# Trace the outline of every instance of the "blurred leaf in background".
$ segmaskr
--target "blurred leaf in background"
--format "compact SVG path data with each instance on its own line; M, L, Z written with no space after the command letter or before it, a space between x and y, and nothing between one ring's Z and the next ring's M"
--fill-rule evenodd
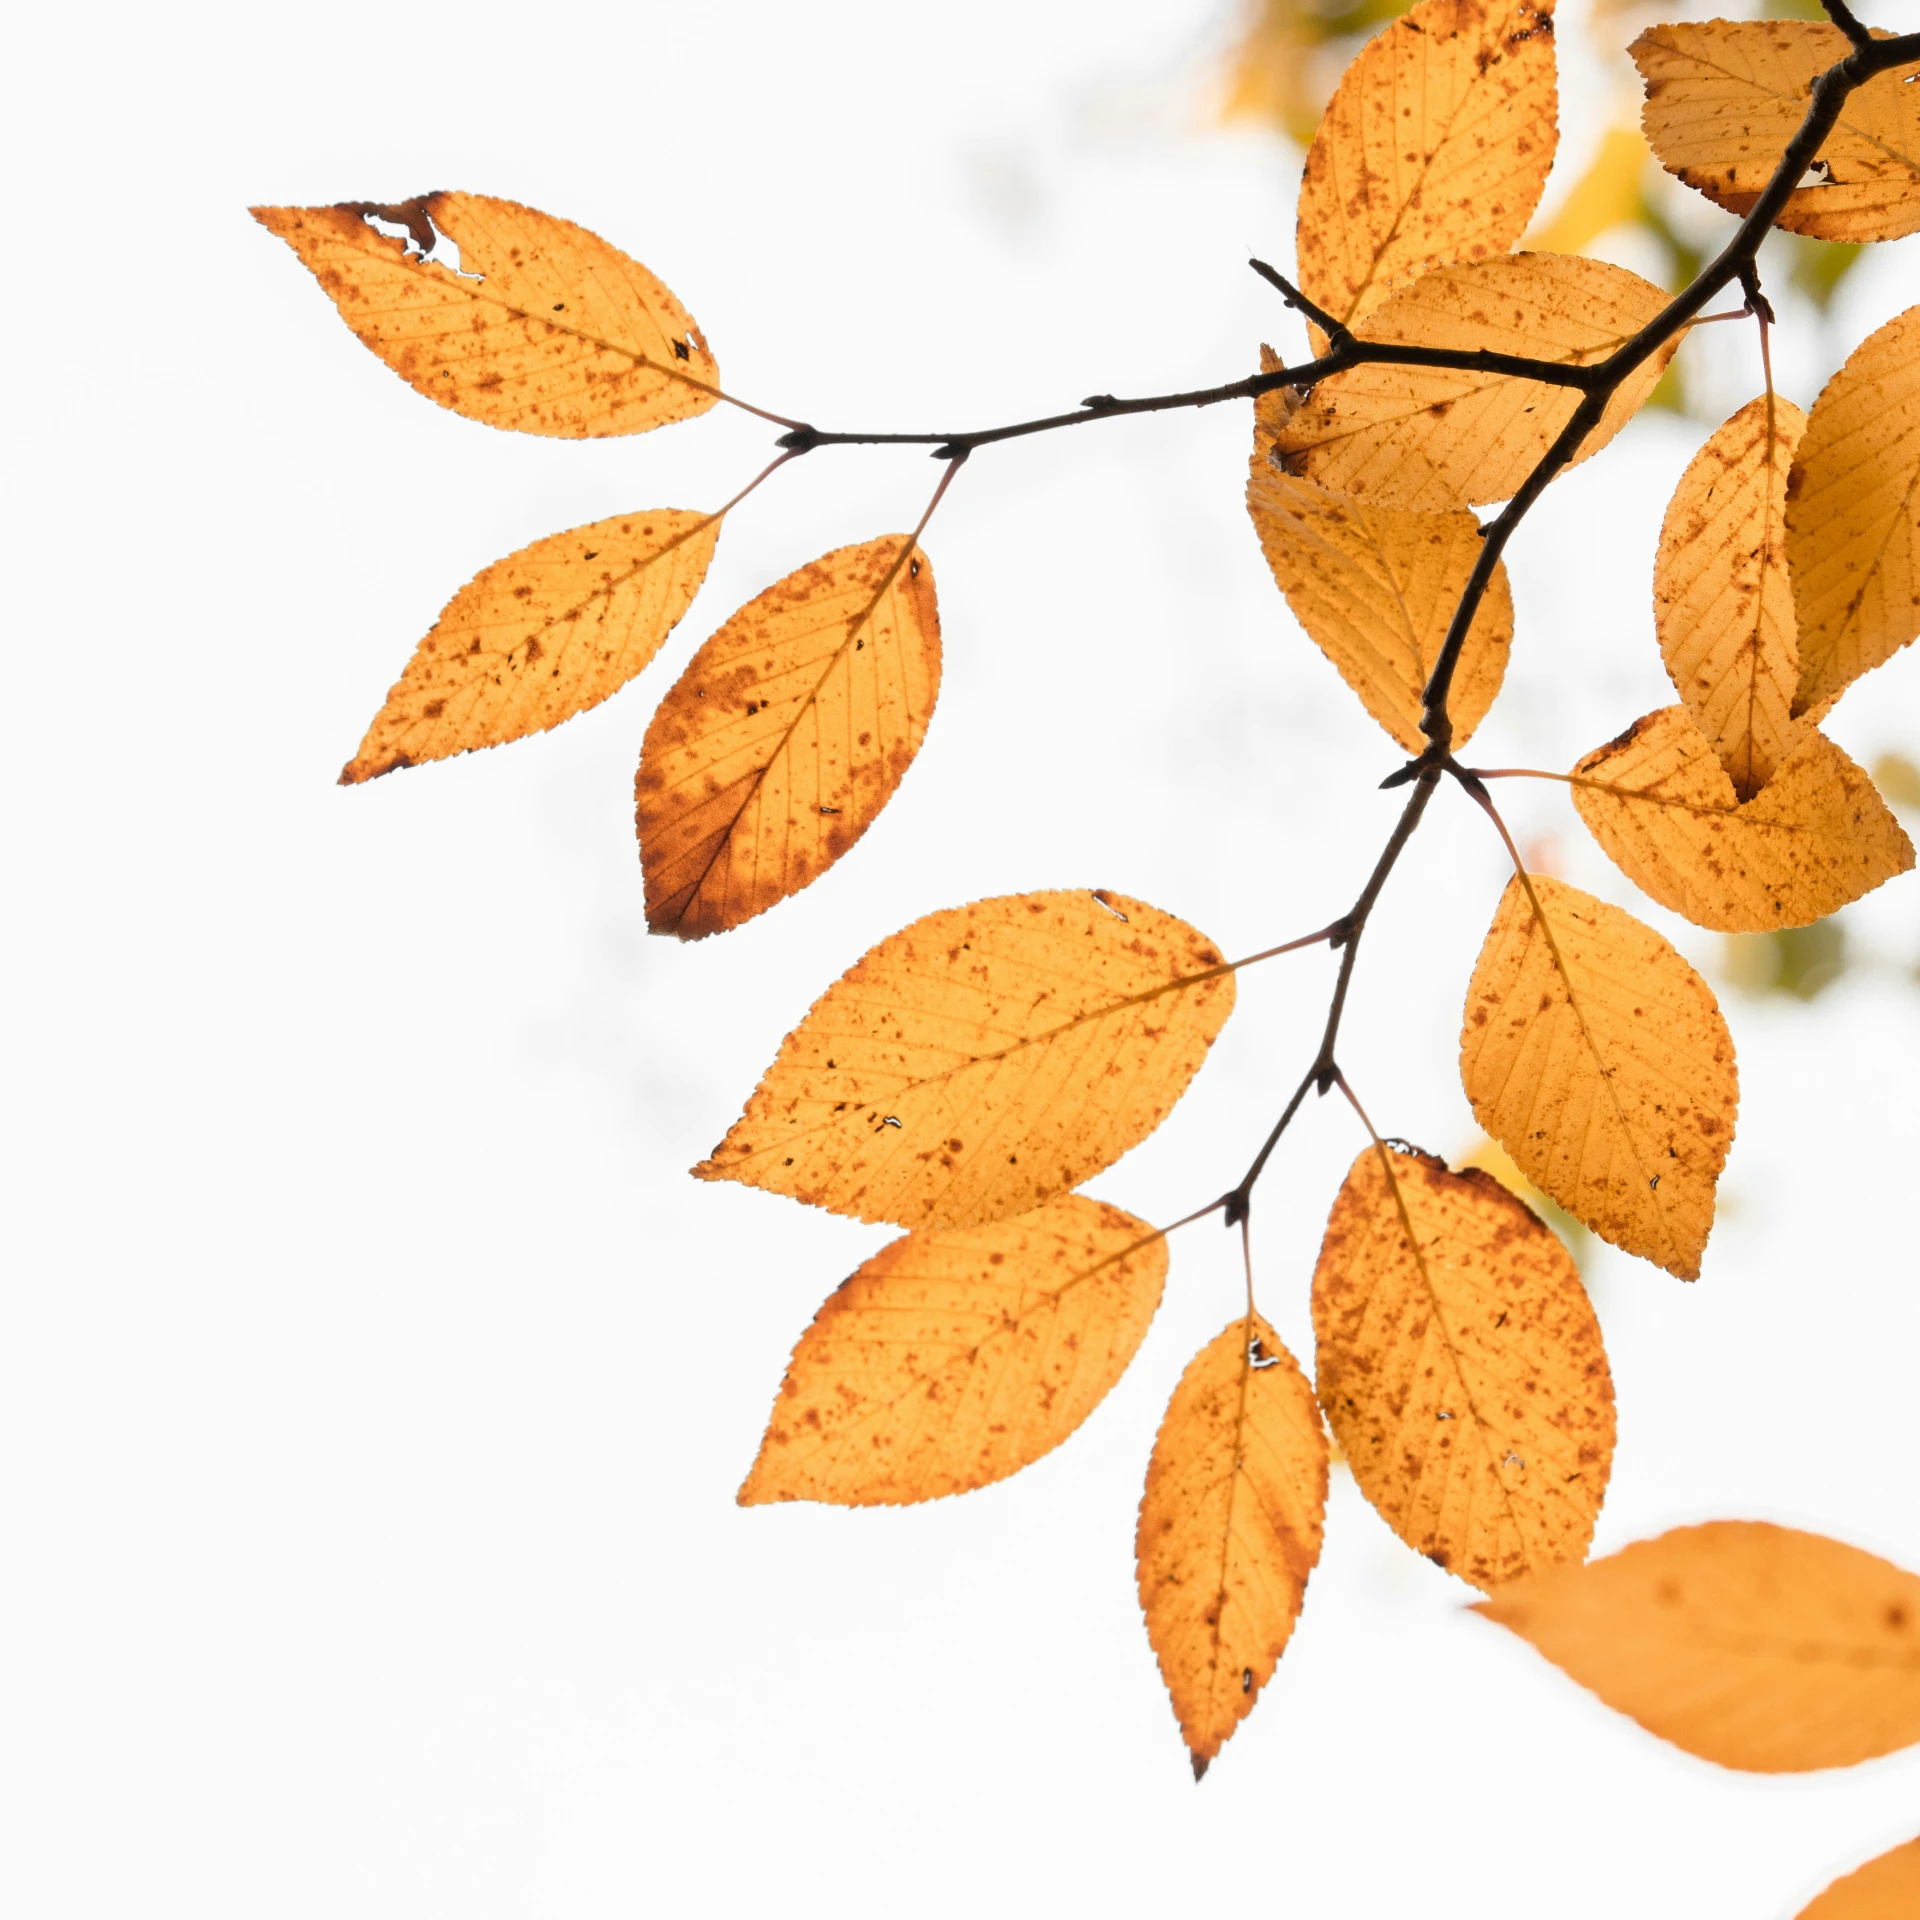
M1844 928L1835 916L1802 927L1759 934L1729 935L1726 940L1725 967L1727 980L1739 991L1754 995L1781 994L1810 1002L1843 975L1849 963Z
M1409 8L1413 0L1252 0L1242 34L1229 59L1221 118L1229 122L1251 120L1280 128L1303 147L1309 144L1336 82L1362 43Z

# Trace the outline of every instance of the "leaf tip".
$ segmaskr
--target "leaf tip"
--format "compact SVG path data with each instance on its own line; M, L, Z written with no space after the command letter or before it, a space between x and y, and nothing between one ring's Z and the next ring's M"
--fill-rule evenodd
M1209 1768L1212 1756L1196 1749L1190 1751L1190 1759L1194 1781L1197 1785L1205 1776Z

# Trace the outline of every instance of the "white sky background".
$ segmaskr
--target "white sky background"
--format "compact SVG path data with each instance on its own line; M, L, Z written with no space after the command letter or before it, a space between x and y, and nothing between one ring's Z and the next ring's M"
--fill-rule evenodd
M1101 426L981 454L929 529L947 648L940 713L896 801L838 870L747 929L688 949L644 934L631 775L650 705L732 607L822 549L911 526L937 473L921 454L823 451L785 472L729 524L704 593L643 682L551 736L342 792L333 777L443 600L481 566L538 536L630 507L717 505L766 459L768 429L727 411L638 439L576 445L490 431L426 404L354 342L307 273L243 209L467 187L572 216L649 263L695 312L734 392L825 425L945 429L1234 375L1299 331L1242 261L1289 261L1298 156L1273 136L1207 127L1207 76L1233 22L1214 0L431 7L40 9L11 26L1 134L13 196L6 337L8 1140L0 1418L0 1906L16 1915L459 1916L1054 1914L1786 1915L1838 1870L1920 1828L1920 1753L1812 1779L1739 1778L1661 1747L1464 1610L1470 1591L1401 1548L1340 1476L1301 1626L1262 1703L1196 1791L1137 1613L1131 1524L1153 1431L1182 1365L1237 1309L1234 1239L1210 1223L1178 1236L1165 1306L1131 1372L1070 1445L1002 1487L909 1511L734 1507L787 1353L821 1299L890 1233L688 1177L812 997L872 942L932 908L1025 888L1103 884L1153 900L1241 953L1321 924L1348 903L1399 805L1373 788L1399 757L1290 622L1243 518L1245 410ZM1744 1071L1741 1129L1699 1285L1602 1250L1589 1268L1620 1391L1621 1443L1600 1548L1694 1518L1751 1514L1822 1528L1920 1568L1912 1184L1920 915L1909 879L1849 915L1867 965L1812 1009L1726 997ZM1519 630L1508 696L1476 754L1557 767L1671 696L1650 631L1650 561L1664 499L1705 428L1664 417L1556 486L1511 555ZM1469 806L1444 793L1369 932L1342 1054L1380 1126L1456 1154L1474 1139L1454 1051L1464 982L1503 881L1503 854ZM1164 1220L1233 1182L1313 1048L1331 963L1310 953L1254 970L1212 1063L1171 1122L1094 1190ZM1260 1302L1305 1359L1312 1252L1358 1130L1334 1101L1307 1111L1258 1194ZM1920 289L1914 254L1886 251L1850 283L1830 332L1796 309L1779 353L1802 405L1849 345ZM1553 789L1506 788L1517 832L1556 835L1561 871L1661 925L1711 971L1721 947L1633 897ZM1858 757L1920 741L1920 662L1908 654L1852 693L1831 728ZM1726 358L1726 411L1759 389L1751 334L1726 327L1687 349ZM1572 159L1600 108L1569 74Z

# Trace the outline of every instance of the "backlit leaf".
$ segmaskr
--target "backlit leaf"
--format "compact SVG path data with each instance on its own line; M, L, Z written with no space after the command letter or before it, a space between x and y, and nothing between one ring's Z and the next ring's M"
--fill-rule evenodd
M392 206L348 203L322 208L253 208L254 217L289 244L320 282L358 338L418 391L456 412L497 427L562 438L635 433L700 414L717 403L718 368L687 311L647 269L581 226L510 201L460 193L434 193ZM428 257L441 235L458 245L458 271ZM378 231L368 216L409 229L407 241Z
M1523 1637L1604 1703L1687 1751L1725 1766L1760 1772L1793 1772L1850 1765L1920 1741L1920 1579L1876 1556L1819 1535L1756 1522L1724 1521L1677 1529L1583 1566L1564 1566L1515 1584L1477 1605L1477 1610Z
M1580 760L1573 773L1575 806L1609 857L1649 896L1701 926L1724 932L1768 932L1819 920L1915 864L1911 843L1861 767L1813 727L1757 797L1742 804L1709 743L1682 706L1649 713L1613 742Z
M1920 1911L1920 1837L1886 1852L1830 1885L1800 1913L1796 1920L1906 1920Z
M1254 1704L1289 1640L1321 1544L1328 1479L1328 1446L1311 1390L1292 1356L1258 1314L1235 1320L1190 1362L1175 1391L1156 1438L1140 1510L1136 1543L1139 1592L1149 1634L1198 1778Z
M1713 1217L1715 1185L1732 1141L1739 1092L1731 1039L1710 989L1669 943L1626 913L1541 873L1508 883L1469 985L1461 1045L1462 1080L1478 1120L1540 1189L1600 1235L1686 1279L1696 1278Z
M1802 730L1791 716L1799 665L1784 519L1788 475L1807 417L1788 401L1764 395L1747 404L1713 434L1688 466L1667 508L1655 565L1654 610L1661 650L1673 683L1721 759L1740 799L1752 799L1791 751Z
M1581 398L1574 389L1480 372L1364 364L1322 380L1277 435L1276 444L1289 470L1337 492L1393 507L1433 511L1505 499L1515 493L1575 412ZM1484 349L1575 365L1602 361L1656 317L1667 299L1652 283L1607 262L1559 254L1525 254L1429 272L1371 314L1361 331L1367 339L1463 350ZM1670 342L1624 381L1574 459L1576 463L1602 448L1649 397L1675 344Z
M1315 1271L1312 1296L1318 1398L1362 1491L1404 1542L1482 1589L1586 1554L1610 1473L1615 1431L1612 1383L1600 1329L1574 1263L1558 1237L1488 1173L1452 1173L1433 1155L1369 1146L1357 1158L1334 1204Z
M1038 1209L989 1226L912 1233L883 1248L829 1298L796 1348L758 1456L738 1497L744 1506L798 1498L854 1506L914 1502L966 1491L1006 1477L1058 1446L1087 1418L1128 1366L1160 1301L1167 1264L1166 1240L1130 1213L1069 1194Z
M1350 325L1380 305L1395 286L1441 262L1471 262L1503 254L1519 239L1538 204L1557 144L1557 100L1551 0L1426 0L1363 47L1345 72L1309 149L1298 206L1296 242L1300 288L1335 318Z
M1422 693L1482 544L1478 524L1470 512L1418 513L1349 500L1255 459L1249 481L1248 505L1263 552L1295 616L1376 719L1409 753L1422 750ZM1498 694L1512 638L1512 604L1506 570L1498 566L1464 644L1449 697L1456 746L1472 733Z
M1659 25L1642 33L1629 49L1647 85L1642 127L1665 169L1730 212L1745 215L1758 200L1808 111L1810 81L1852 51L1844 32L1830 24L1800 21L1712 22ZM1792 192L1776 224L1795 232L1838 243L1893 239L1920 229L1920 88L1906 82L1920 62L1875 76L1852 93L1820 151L1827 181Z
M740 1181L840 1212L915 1228L983 1224L1028 1211L1091 1178L1157 1127L1188 1084L1234 1004L1234 981L1216 949L1190 925L1142 903L1106 892L1056 891L1001 897L930 914L880 943L834 984L786 1039L741 1118L695 1176Z
M921 745L938 692L941 669L939 626L931 564L907 536L893 535L830 553L785 578L734 614L699 650L648 725L634 790L650 929L690 940L733 927L814 881L862 836L889 799Z
M421 643L340 779L355 784L401 767L506 742L549 728L607 699L647 665L697 593L711 560L722 523L718 516L671 509L624 514L544 539L486 568L458 592Z
M1885 661L1920 634L1920 305L1882 326L1859 346L1821 392L1796 454L1787 503L1787 547L1799 633L1800 679L1795 708L1799 713L1832 699L1862 674Z

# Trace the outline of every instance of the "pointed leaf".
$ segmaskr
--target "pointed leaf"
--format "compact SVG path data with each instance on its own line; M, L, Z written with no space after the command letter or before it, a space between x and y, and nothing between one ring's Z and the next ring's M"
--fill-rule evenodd
M1568 885L1537 873L1508 883L1469 986L1461 1045L1462 1079L1477 1118L1536 1186L1601 1236L1687 1279L1694 1279L1713 1218L1715 1186L1731 1143L1739 1095L1732 1042L1709 987L1668 943L1638 920Z
M1629 49L1647 85L1642 127L1665 169L1730 212L1745 215L1761 195L1808 110L1810 81L1853 51L1845 34L1832 24L1784 20L1738 23L1717 20L1650 27ZM1792 192L1776 225L1827 241L1855 242L1896 238L1920 229L1920 88L1908 83L1920 62L1875 76L1851 94L1820 152L1827 182Z
M648 725L636 782L636 813L651 930L691 940L733 927L814 881L861 837L885 805L921 746L938 692L941 669L939 624L931 563L908 536L893 535L829 553L772 586L733 615L700 649Z
M1441 262L1469 262L1503 254L1520 238L1538 203L1557 145L1557 95L1551 0L1425 0L1362 47L1339 84L1309 149L1298 206L1296 240L1300 285L1309 298L1348 325L1380 305L1391 289Z
M1796 714L1831 700L1862 674L1890 658L1920 634L1920 305L1899 315L1866 339L1821 392L1796 455L1787 495L1787 547L1799 633L1800 675Z
M1136 1546L1139 1593L1147 1628L1198 1778L1250 1710L1288 1642L1321 1547L1328 1474L1328 1448L1311 1390L1292 1356L1258 1314L1235 1320L1191 1361L1174 1392L1154 1445L1139 1515Z
M1745 406L1713 434L1688 466L1666 511L1655 566L1654 607L1660 646L1674 685L1717 752L1741 800L1753 798L1792 750L1802 731L1791 715L1800 664L1785 538L1786 488L1793 455L1807 424L1805 415L1789 402L1765 394Z
M855 1506L908 1503L967 1491L1007 1477L1058 1446L1088 1417L1128 1366L1160 1301L1167 1264L1166 1239L1132 1214L1070 1194L1034 1211L986 1227L918 1232L896 1240L867 1262L826 1303L796 1348L757 1459L739 1495L741 1505L800 1499Z
M1379 723L1410 753L1422 750L1422 693L1482 544L1478 524L1471 513L1422 513L1386 508L1344 498L1255 459L1247 502L1266 559L1295 616ZM1456 746L1471 735L1499 692L1512 638L1512 596L1503 564L1497 568L1462 649L1450 697Z
M1757 1522L1722 1521L1677 1529L1582 1567L1564 1566L1505 1588L1475 1609L1519 1635L1608 1705L1662 1738L1719 1765L1759 1772L1796 1772L1858 1763L1920 1741L1920 1578L1871 1554L1822 1536Z
M312 208L258 207L253 216L291 246L319 281L357 337L414 388L445 407L492 426L557 437L589 437L635 433L701 414L718 401L718 368L687 311L647 269L582 227L506 200L459 193L434 193L392 206L358 203ZM460 249L457 271L427 257L443 235ZM379 232L368 216L408 228L408 241Z
M1797 1915L1797 1920L1897 1920L1920 1912L1920 1837L1884 1853L1833 1883Z
M1599 1325L1572 1260L1559 1238L1492 1176L1474 1169L1455 1174L1433 1155L1369 1146L1357 1158L1333 1206L1312 1284L1318 1398L1362 1491L1403 1541L1482 1589L1585 1555L1610 1474L1616 1432L1612 1383Z
M1287 469L1335 491L1391 507L1435 511L1505 499L1515 493L1578 408L1575 389L1481 372L1365 364L1321 380L1275 439ZM1655 318L1667 302L1664 292L1639 276L1602 261L1557 254L1525 254L1429 272L1367 317L1364 338L1457 350L1484 349L1576 366L1602 361ZM1575 457L1574 465L1603 447L1651 394L1676 343L1670 342L1627 377Z
M351 785L400 768L510 741L547 729L605 700L647 665L697 593L712 558L722 522L717 516L670 509L620 515L541 540L486 568L456 594L416 652L339 780Z
M1864 771L1831 741L1809 726L1800 744L1757 797L1740 805L1725 771L1683 706L1658 710L1579 762L1573 774L1575 807L1610 858L1650 897L1703 927L1729 932L1763 932L1810 924L1914 866L1914 848Z
M740 1119L695 1176L739 1181L867 1220L887 1220L910 1228L978 1225L1025 1212L1092 1178L1154 1129L1184 1091L1234 1004L1233 976L1209 941L1181 920L1121 895L1063 890L1002 897L928 915L876 945L825 994L787 1038Z

